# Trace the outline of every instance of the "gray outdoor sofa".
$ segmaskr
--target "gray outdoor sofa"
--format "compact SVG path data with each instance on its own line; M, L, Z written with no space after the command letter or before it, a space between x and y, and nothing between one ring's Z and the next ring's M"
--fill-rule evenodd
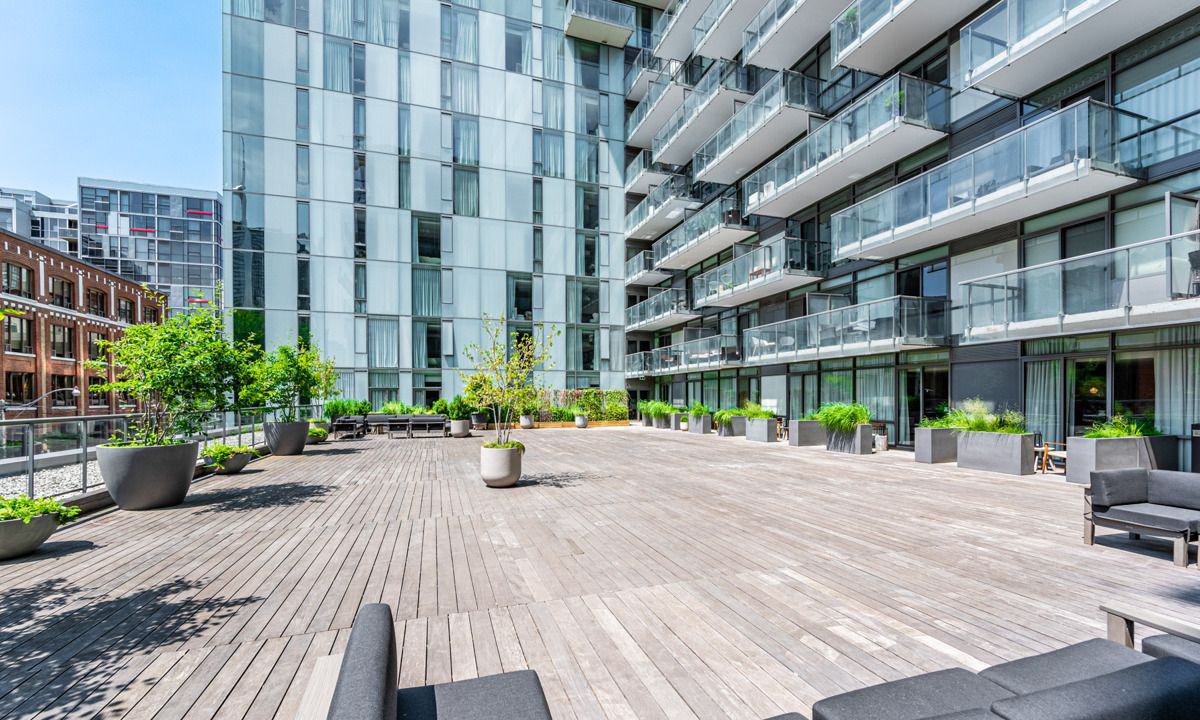
M1187 567L1189 560L1190 545L1200 531L1200 474L1156 469L1134 468L1117 470L1095 471L1091 472L1090 504L1085 504L1085 543L1093 545L1096 525L1127 531L1135 538L1143 534L1170 538L1174 544L1174 560L1177 565Z

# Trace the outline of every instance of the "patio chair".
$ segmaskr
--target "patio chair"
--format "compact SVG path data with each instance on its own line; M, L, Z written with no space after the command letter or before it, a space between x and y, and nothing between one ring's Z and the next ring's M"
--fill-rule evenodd
M389 416L382 413L371 413L366 415L366 424L369 432L380 433L385 432L389 421Z
M412 435L411 428L412 415L394 415L389 417L387 427L387 432L389 439L394 439L397 435L401 435L406 438L411 438Z
M435 414L437 415L418 415L412 416L410 426L412 432L423 432L426 436L443 437L448 436L448 424L446 415Z
M333 439L337 439L340 432L343 440L346 436L356 437L361 437L365 432L365 427L364 416L343 416L333 421L331 425L331 431Z

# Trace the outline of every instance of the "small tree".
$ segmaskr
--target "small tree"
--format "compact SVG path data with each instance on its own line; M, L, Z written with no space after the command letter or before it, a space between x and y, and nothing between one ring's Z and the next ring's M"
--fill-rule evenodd
M496 431L495 440L484 445L488 447L517 447L510 439L512 414L538 400L539 391L537 369L549 362L553 340L558 334L540 323L536 324L533 333L507 332L504 316L494 319L485 314L483 327L486 340L483 346L473 343L464 348L464 356L475 370L461 373L467 392L467 400L476 406L491 408ZM539 333L543 336L540 341L535 338Z
M304 401L319 401L336 395L337 374L331 361L323 359L318 349L312 346L301 344L297 346L281 345L263 356L250 370L253 381L245 396L245 400L279 409L279 417L282 422L297 422L297 406Z

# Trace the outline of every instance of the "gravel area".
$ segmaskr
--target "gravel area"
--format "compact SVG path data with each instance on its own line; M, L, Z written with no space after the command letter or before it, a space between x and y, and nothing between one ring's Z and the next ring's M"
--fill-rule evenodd
M68 496L77 494L81 491L82 477L81 466L77 463L35 471L35 496ZM28 491L26 474L22 472L18 474L0 476L0 496L7 497L24 494ZM103 485L103 481L98 464L95 460L88 462L88 489L94 489Z

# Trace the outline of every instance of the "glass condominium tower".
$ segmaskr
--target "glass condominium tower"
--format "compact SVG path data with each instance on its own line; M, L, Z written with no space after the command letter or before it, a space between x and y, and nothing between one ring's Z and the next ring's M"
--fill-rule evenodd
M425 403L460 392L465 347L481 341L484 316L505 318L511 331L532 331L540 323L560 331L544 381L552 388L624 387L624 338L623 39L586 30L567 34L571 15L562 0L475 0L446 4L428 0L225 0L223 22L224 162L226 299L236 336L261 338L267 347L308 338L336 363L344 397Z

